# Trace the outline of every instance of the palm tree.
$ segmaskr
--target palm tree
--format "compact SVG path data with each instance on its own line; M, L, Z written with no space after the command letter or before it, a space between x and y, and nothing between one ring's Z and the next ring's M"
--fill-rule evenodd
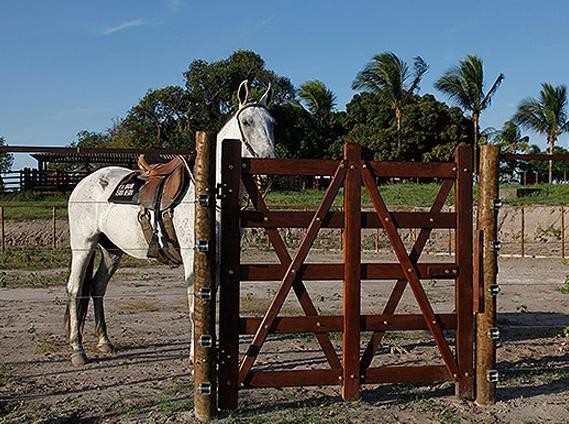
M412 73L408 65L403 61L393 52L384 52L373 57L371 62L366 65L363 70L359 72L352 84L353 89L366 91L380 95L382 99L388 103L394 112L396 120L398 134L401 130L402 110L403 106L407 103L412 94L419 88L420 81L428 69L427 63L420 57L414 57L414 68Z
M481 59L474 55L468 55L456 66L450 69L439 79L435 83L435 88L448 96L448 98L454 101L463 109L470 112L474 130L474 161L476 170L479 137L479 121L481 112L489 106L496 91L504 79L504 75L501 72L488 91L484 93L484 76L483 63Z
M301 99L309 113L313 115L320 124L325 124L329 121L336 106L336 96L324 83L318 80L304 82L297 91L297 96Z
M533 98L529 98L522 100L512 120L524 128L530 129L547 136L549 154L553 154L553 150L556 142L560 134L569 130L569 123L566 110L567 102L567 90L566 86L562 85L556 87L547 83L542 83L542 88L537 99ZM549 164L549 183L552 183L553 163L550 159Z

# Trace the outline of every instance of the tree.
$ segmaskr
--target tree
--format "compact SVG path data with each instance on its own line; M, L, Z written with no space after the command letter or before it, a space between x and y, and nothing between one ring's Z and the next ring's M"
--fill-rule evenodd
M402 110L402 123L400 131L393 119L393 111L384 103L377 101L380 94L362 93L355 96L347 106L346 126L349 132L345 139L357 142L372 152L375 159L380 160L412 160L416 161L431 160L447 160L451 158L458 143L466 141L471 130L471 123L458 108L452 108L444 103L438 101L431 95L420 96L412 95Z
M479 121L481 112L490 106L493 97L504 78L504 74L500 73L488 91L484 92L484 76L483 61L478 57L474 55L468 55L456 66L450 69L440 78L435 83L435 88L445 94L459 106L464 110L470 112L473 125L474 135L473 139L474 143L474 158L475 168L477 170L479 142Z
M4 173L10 171L14 161L14 158L12 154L8 153L0 153L0 172ZM8 146L4 137L0 136L0 147L1 147Z
M493 132L491 136L491 142L500 146L501 153L526 153L529 148L529 136L522 136L519 126L510 120L504 123L502 129ZM519 167L518 161L504 160L501 165L500 175L509 175L513 177L516 171Z
M318 80L312 80L304 83L300 86L296 93L310 114L322 125L327 125L330 121L333 115L336 105L336 96L331 90L326 87L324 83Z
M393 52L384 52L373 57L371 62L367 64L361 72L359 72L352 84L352 89L361 90L380 95L380 100L388 104L395 114L397 133L401 131L403 107L409 100L411 95L419 88L419 83L429 67L421 57L414 57L414 70L411 72L408 65L403 61Z
M235 52L226 59L210 63L203 60L192 61L184 75L186 88L188 95L188 117L192 126L192 130L209 130L218 131L224 124L228 116L237 110L238 102L235 95L240 84L244 79L248 79L253 97L258 96L271 84L273 88L273 104L277 105L294 100L294 87L288 78L279 76L273 71L266 69L264 60L257 54L251 51L240 50Z
M547 83L543 83L538 98L527 98L523 100L518 107L518 110L514 116L512 121L525 128L533 130L547 136L548 150L549 154L553 153L556 142L560 134L569 130L569 123L566 110L567 102L567 90L565 86L561 85L556 87ZM549 170L548 174L549 183L551 183L553 178L553 162L549 160Z

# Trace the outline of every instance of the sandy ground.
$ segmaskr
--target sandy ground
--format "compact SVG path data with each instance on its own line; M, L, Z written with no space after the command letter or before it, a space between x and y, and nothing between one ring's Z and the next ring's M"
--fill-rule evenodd
M29 284L29 271L5 271L5 287L0 289L0 422L76 423L105 422L193 422L192 378L188 358L190 330L186 310L186 289L182 281L182 271L161 266L119 270L107 292L107 318L110 336L117 349L116 355L99 354L94 347L92 307L85 329L85 345L92 362L79 370L69 363L69 350L64 337L62 317L65 308L64 269L40 272L34 276L47 286ZM569 270L560 260L504 258L500 263L499 320L503 338L497 354L501 375L496 406L482 407L456 399L451 384L365 386L361 401L349 403L341 402L339 387L321 387L281 390L271 389L240 392L240 410L221 414L221 422L338 422L565 422L569 421L569 338L562 335L569 332L569 296L557 291ZM312 336L293 337L273 336L263 349L256 366L269 367L306 368L323 366L323 356ZM389 333L373 364L440 363L439 354L429 335L424 332L402 333ZM341 305L341 283L310 282L307 288L321 313L339 313ZM242 284L242 308L246 314L258 315L269 302L276 285ZM382 308L394 283L365 282L362 291L363 313L377 313ZM422 282L436 312L452 312L452 288L447 280ZM398 312L415 314L418 310L410 291L405 294ZM293 315L299 313L297 303L290 295L283 311ZM310 260L336 261L340 254L316 253ZM245 257L273 261L272 253L249 252ZM447 256L422 258L429 261L450 261ZM378 259L376 255L366 254L366 260ZM246 347L244 337L240 348Z

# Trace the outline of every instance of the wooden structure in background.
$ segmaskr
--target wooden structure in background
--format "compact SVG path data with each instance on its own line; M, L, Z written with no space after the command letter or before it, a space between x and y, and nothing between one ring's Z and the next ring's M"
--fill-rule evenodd
M458 395L465 399L474 399L474 358L472 181L473 171L472 148L462 145L457 148L455 162L432 163L375 162L361 160L359 146L347 144L344 160L260 159L241 159L241 142L228 140L223 143L221 201L221 247L219 337L219 407L223 409L237 408L238 390L266 387L341 385L343 399L350 400L360 398L360 384L376 383L453 381ZM330 175L332 179L316 211L270 211L255 184L256 175ZM283 370L257 370L254 364L270 333L315 333L328 365L329 369ZM371 361L386 330L429 330L441 355L444 365L371 367ZM441 190L429 212L398 212L388 210L375 182L379 177L424 178L442 180ZM239 311L240 281L280 281L280 285L267 311L260 317L241 317ZM240 228L264 228L280 262L273 264L240 264ZM343 280L343 316L320 316L304 285L309 280ZM344 230L344 263L305 263L306 258L320 228L340 228ZM399 263L360 263L361 228L384 228ZM362 280L398 280L382 314L360 315L360 285ZM430 263L418 262L432 229L455 229L455 262ZM435 314L420 280L432 278L455 280L455 313ZM306 228L305 237L294 254L288 251L278 228ZM396 314L395 310L408 284L422 314ZM306 317L278 316L290 290L297 296ZM420 232L410 253L406 250L398 232L402 228L419 228ZM255 210L240 211L239 194L242 183ZM362 186L369 193L375 211L361 211L360 195ZM344 190L344 212L333 212L329 209L342 186ZM330 332L342 332L342 361L334 348L329 336ZM455 212L440 212L453 186L455 194ZM244 356L239 358L239 336L245 334L253 336ZM364 353L360 358L360 338L363 331L374 332ZM444 330L455 330L455 354L444 334Z

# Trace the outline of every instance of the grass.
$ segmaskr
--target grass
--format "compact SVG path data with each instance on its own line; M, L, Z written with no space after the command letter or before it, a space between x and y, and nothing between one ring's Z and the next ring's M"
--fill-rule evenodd
M13 372L11 368L8 365L0 363L0 386L4 386L8 384L13 381L14 381L15 377Z

